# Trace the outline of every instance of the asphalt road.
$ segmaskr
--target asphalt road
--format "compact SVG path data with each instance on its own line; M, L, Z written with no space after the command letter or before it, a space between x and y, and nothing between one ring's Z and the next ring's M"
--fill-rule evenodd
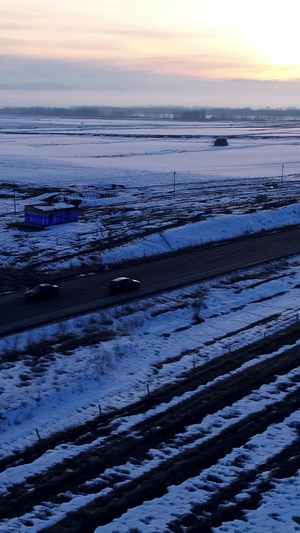
M266 234L251 236L226 243L200 247L189 252L179 253L174 256L145 262L129 267L74 278L60 284L60 294L58 298L50 302L32 303L25 302L23 293L15 293L0 297L0 331L1 335L64 317L68 317L130 299L182 286L182 285L202 280L250 266L291 255L300 253L300 227L294 227ZM141 280L141 287L140 291L120 296L108 296L107 288L110 279L121 276L128 276Z

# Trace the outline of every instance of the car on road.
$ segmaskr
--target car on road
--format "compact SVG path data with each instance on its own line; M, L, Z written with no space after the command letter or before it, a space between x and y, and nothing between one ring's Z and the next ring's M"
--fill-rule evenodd
M59 287L56 285L47 283L43 283L38 285L31 289L28 289L25 293L25 299L28 301L42 301L49 300L54 298L58 295L59 291Z
M114 279L110 281L108 288L109 294L112 295L120 294L132 291L137 290L140 288L140 281L138 280L126 277L120 277Z

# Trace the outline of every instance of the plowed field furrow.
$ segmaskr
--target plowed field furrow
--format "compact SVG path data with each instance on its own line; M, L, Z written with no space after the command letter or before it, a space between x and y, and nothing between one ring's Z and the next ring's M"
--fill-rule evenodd
M194 391L201 385L205 385L219 377L234 371L247 362L262 354L268 354L282 346L295 343L300 337L300 324L296 323L284 330L230 353L226 356L218 357L185 375L183 380L152 392L151 398L147 397L111 415L100 416L84 424L71 428L66 432L56 434L49 438L38 442L33 446L23 451L15 453L13 457L8 457L0 461L0 472L5 470L6 468L31 462L41 456L49 449L72 442L76 444L88 444L100 437L107 437L110 433L109 425L112 420L117 421L119 417L130 416L147 412L149 408L164 403L170 402L174 396L178 397L189 391Z
M93 502L76 512L69 515L57 524L44 530L48 533L57 533L63 531L70 533L79 533L84 525L85 533L92 533L97 526L104 525L121 516L126 510L143 504L143 502L162 497L170 485L179 485L189 478L197 476L204 470L209 468L235 448L245 445L251 437L266 430L269 425L281 422L295 410L300 408L300 398L299 391L288 396L285 401L263 410L255 419L251 416L223 432L215 438L164 462L163 464L135 480L115 489L113 493L101 498L96 498Z
M198 504L194 506L192 513L184 517L180 520L176 521L176 525L188 528L189 533L195 533L198 531L211 531L211 527L218 528L225 522L242 519L246 509L257 509L264 493L272 489L272 482L278 478L291 478L296 474L300 467L300 442L298 439L277 455L258 467L247 472L241 472L241 474L232 484L215 492L211 498L202 505ZM241 492L246 490L249 496L247 500L235 499ZM264 479L259 479L262 473L264 473ZM230 500L231 506L227 505ZM267 478L265 473L269 473Z
M133 460L141 461L147 458L149 449L158 448L163 443L172 443L172 439L189 425L199 423L206 415L214 413L246 396L261 385L273 381L276 375L282 375L298 367L300 348L296 346L274 357L229 376L162 413L130 428L140 435L138 440L125 433L113 436L105 445L93 449L50 469L46 473L27 480L27 487L15 486L7 497L2 499L3 510L0 514L1 518L14 516L22 509L26 512L45 500L55 502L58 493L69 490L73 493L87 492L82 485L87 481L92 481L107 469L122 465ZM187 451L176 456L176 460L171 459L160 465L157 475L157 485L162 486L167 484L173 471L173 484L179 483L176 465L182 465L184 475L210 466L212 459L204 460L205 455L217 458L230 449L229 441L233 447L241 445L240 441L264 430L268 424L277 422L300 406L300 393L289 394L286 402L275 403L263 413L259 412L231 426L222 433L222 437L211 438L209 446L205 443L198 448ZM143 476L143 486L148 483L144 478L150 477L151 482L153 472ZM199 448L201 451L202 462L198 462ZM130 482L127 486L134 486L140 482ZM223 445L227 438L228 443L227 448ZM109 486L113 485L115 480L111 480ZM129 493L136 490L127 488ZM151 498L151 494L147 494L147 499ZM213 448L214 454L210 455Z

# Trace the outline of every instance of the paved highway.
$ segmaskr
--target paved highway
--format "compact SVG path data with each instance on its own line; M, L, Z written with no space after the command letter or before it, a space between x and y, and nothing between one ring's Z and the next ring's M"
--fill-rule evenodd
M4 334L22 329L34 325L45 323L59 318L71 316L137 297L144 296L190 283L206 279L246 267L287 256L300 253L300 227L296 227L262 235L250 236L245 238L222 244L200 247L189 252L183 252L167 258L152 260L128 267L107 272L101 272L82 277L77 277L60 284L60 296L53 301L37 303L25 303L23 292L0 296L0 334ZM139 279L141 283L141 288L139 292L120 296L108 296L107 288L110 279L123 275Z

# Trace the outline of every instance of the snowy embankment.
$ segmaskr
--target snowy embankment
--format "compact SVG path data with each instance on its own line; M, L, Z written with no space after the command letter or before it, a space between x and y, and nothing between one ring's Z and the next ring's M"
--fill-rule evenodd
M267 210L251 214L233 215L226 215L212 219L165 230L134 241L123 246L104 252L101 256L103 263L114 263L156 255L178 250L193 246L235 238L248 234L258 233L264 231L274 230L285 226L296 225L300 223L300 204L294 204L275 210Z

